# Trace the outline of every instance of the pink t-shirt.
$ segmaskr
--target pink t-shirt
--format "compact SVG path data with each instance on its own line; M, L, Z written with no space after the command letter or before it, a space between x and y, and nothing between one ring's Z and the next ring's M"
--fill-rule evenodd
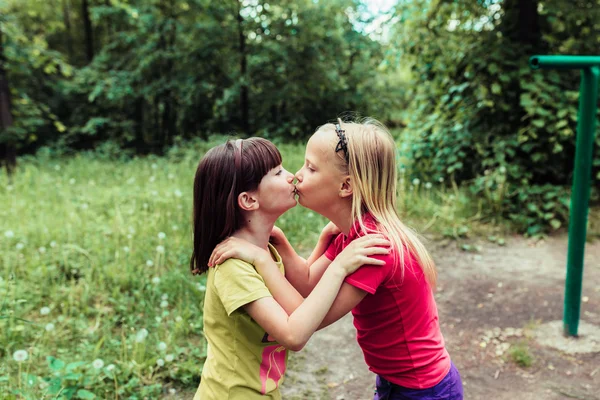
M450 357L444 346L444 340L440 330L437 308L431 287L426 280L421 268L413 256L405 250L404 257L404 277L399 266L394 266L394 254L370 256L387 262L384 266L364 265L346 278L346 282L367 292L366 296L352 311L357 332L357 340L363 351L365 360L371 371L400 386L415 389L423 389L433 387L442 380L450 369ZM351 241L365 234L359 233L360 227L357 221L347 236L341 234L332 241L325 253L326 257L332 261ZM379 231L372 216L368 214L362 219L367 228Z

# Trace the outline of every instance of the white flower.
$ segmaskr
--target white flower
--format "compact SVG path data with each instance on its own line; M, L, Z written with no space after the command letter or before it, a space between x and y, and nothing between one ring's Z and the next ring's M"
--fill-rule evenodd
M54 247L58 246L57 245L56 241L51 241L50 243L50 247L54 248Z
M46 253L46 248L42 246L43 247L41 247L37 250L42 254Z
M159 342L158 347L159 350L162 351L166 350L167 348L167 344L164 342Z
M13 359L17 362L22 362L28 359L28 355L27 351L23 350L18 350L13 353Z
M160 238L161 240L166 238L166 234L163 232L159 232L157 236L158 236L159 240Z
M160 283L160 279L159 277L156 277L152 278L152 283L154 284L158 284Z
M169 394L174 395L176 393L176 389L174 388L170 388L169 390Z
M53 331L55 329L55 325L53 323L49 323L45 326L45 330L49 332Z
M432 183L430 182L426 182L425 184L425 188L427 189L431 189L432 187Z
M144 328L142 328L142 329L138 331L136 335L136 339L135 339L137 343L140 343L144 341L148 335L148 331Z
M159 367L163 367L164 365L164 360L162 359L158 359L156 362L157 366Z
M42 307L40 310L40 314L44 316L49 314L51 311L49 307Z
M124 245L123 250L125 253L129 253L130 252L130 248L127 246L125 246Z
M416 186L420 184L420 180L418 178L414 178L416 179L413 179L412 183L415 187Z
M168 294L163 294L161 297L162 300L167 300L168 298Z
M15 247L16 247L16 249L20 251L21 250L24 248L24 244L20 242L18 243L17 243Z
M76 180L73 178L72 177L69 181L70 184L72 185L76 183Z
M499 171L501 174L505 174L506 172L506 168L505 166L501 166L499 169Z
M182 321L182 317L181 316L177 316L175 319L176 322L180 322Z
M115 369L115 365L114 364L110 364L105 368L109 371L111 371Z
M146 264L148 267L152 267L154 264L152 260L148 260L147 259ZM155 282L155 283L159 283L157 282ZM153 281L154 283L154 279Z
M178 189L177 188L174 192L174 195L179 198L182 197L182 192Z
M8 230L7 232L6 230L4 234L6 238L13 238L14 236L14 232L12 230Z
M160 306L161 308L165 308L168 307L168 301L163 300L162 302L161 300Z
M168 362L172 362L174 359L174 355L170 354L169 354L165 356L165 361Z
M165 250L164 246L160 245L159 244L156 248L156 251L161 254L162 254L166 251Z
M102 359L95 359L92 364L95 369L101 369L104 365L104 363Z
M440 177L438 180L439 183L443 183L444 179L443 177Z

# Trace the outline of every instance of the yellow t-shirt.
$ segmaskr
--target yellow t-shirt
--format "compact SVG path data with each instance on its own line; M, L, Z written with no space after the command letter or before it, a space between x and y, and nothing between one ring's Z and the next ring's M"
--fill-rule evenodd
M224 263L209 269L204 304L204 333L208 343L207 356L203 369L199 388L194 396L194 400L226 400L281 399L279 387L283 380L287 359L287 350L272 338L248 315L243 306L260 298L272 296L262 278L251 264L237 259L228 259ZM269 244L269 248L283 274L284 268L281 258L273 246Z

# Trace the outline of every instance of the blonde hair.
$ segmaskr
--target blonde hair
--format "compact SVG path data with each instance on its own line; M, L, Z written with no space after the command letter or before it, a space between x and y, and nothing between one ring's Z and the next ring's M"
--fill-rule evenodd
M352 219L358 221L363 232L369 233L363 221L363 215L369 213L373 216L379 226L393 243L396 250L396 260L401 269L401 277L404 273L405 249L409 251L420 265L427 280L431 286L435 288L437 277L435 265L433 260L416 233L401 222L397 208L397 188L396 143L387 128L377 120L370 118L355 122L340 122L341 129L345 131L347 146L348 164L343 150L336 153L337 165L350 176L353 190L352 205ZM335 125L328 124L318 129L335 131Z

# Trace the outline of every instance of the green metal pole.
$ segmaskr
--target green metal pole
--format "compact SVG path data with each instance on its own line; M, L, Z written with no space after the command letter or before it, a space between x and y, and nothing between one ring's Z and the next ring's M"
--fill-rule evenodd
M574 176L571 199L568 251L563 323L564 332L565 336L577 336L579 323L582 285L584 254L587 226L587 221L591 181L592 159L592 152L594 141L600 70L598 66L594 66L582 69L575 160Z

